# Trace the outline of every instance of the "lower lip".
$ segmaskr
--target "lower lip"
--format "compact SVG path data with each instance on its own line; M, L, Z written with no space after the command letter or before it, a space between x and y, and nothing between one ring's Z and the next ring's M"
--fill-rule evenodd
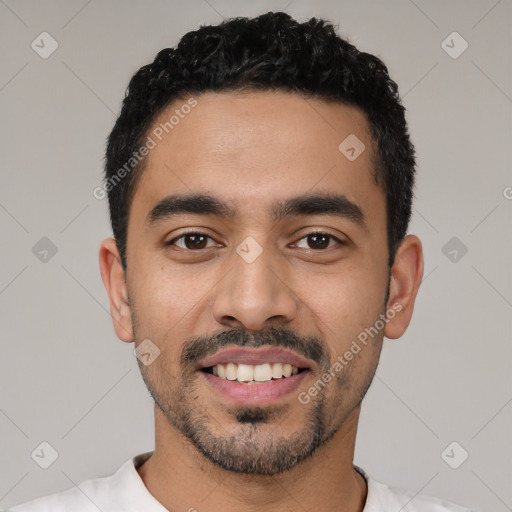
M209 384L223 396L238 405L263 405L272 403L293 392L300 384L310 371L305 370L292 376L279 379L273 379L264 383L241 383L236 380L232 381L227 379L222 379L210 373L201 372L207 380Z

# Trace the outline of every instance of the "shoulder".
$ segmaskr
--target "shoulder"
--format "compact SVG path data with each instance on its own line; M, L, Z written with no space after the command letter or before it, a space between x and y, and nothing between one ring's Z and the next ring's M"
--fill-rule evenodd
M102 480L109 480L106 478L97 478L99 479L88 480L84 481L80 486L61 492L52 494L38 498L32 500L9 509L5 512L63 512L67 511L92 512L98 512L98 507L95 503L96 494L98 493L98 488L102 487Z
M443 499L424 494L419 493L399 487L385 484L374 479L358 467L367 481L368 487L368 493L366 502L363 512L372 512L393 511L403 510L403 512L477 512L473 510Z
M79 485L65 491L52 494L31 500L11 508L5 512L86 512L108 512L112 510L114 505L117 511L123 499L137 498L141 488L142 482L138 483L139 478L134 465L148 459L150 452L133 457L128 460L112 475L86 480Z

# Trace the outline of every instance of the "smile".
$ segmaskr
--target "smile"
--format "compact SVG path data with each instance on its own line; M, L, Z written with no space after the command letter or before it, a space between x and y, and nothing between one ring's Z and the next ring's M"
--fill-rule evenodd
M311 371L307 369L297 369L297 373L291 375L287 377L282 375L279 379L273 377L269 380L261 381L249 380L251 381L240 381L237 379L230 380L213 374L213 370L208 368L198 373L206 380L207 385L218 395L224 400L236 405L264 406L274 403L296 391L302 381ZM241 366L231 363L235 366Z
M274 363L265 363L256 365L244 364L231 362L226 364L218 364L203 370L225 380L235 381L236 380L240 383L262 383L277 379L288 378L306 369L304 368L298 368L290 364Z

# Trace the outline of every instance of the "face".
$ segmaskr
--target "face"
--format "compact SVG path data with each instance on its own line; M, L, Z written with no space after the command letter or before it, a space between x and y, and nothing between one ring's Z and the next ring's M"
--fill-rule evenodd
M209 93L196 96L194 108L183 108L187 100L176 102L156 119L150 135L154 141L136 189L130 209L127 240L126 303L115 330L123 340L155 345L161 353L149 364L138 362L146 385L167 420L167 428L177 428L207 458L222 468L243 473L272 475L293 467L338 433L356 412L376 370L385 331L400 321L385 317L400 291L395 285L387 303L389 279L385 194L371 174L374 148L365 116L355 108L284 93L248 92L244 93ZM365 150L354 160L338 149L339 144L352 134L364 144ZM177 110L181 113L166 130L161 128Z

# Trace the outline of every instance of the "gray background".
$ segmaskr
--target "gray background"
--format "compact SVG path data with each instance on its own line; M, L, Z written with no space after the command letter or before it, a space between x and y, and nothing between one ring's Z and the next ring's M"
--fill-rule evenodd
M340 25L340 33L361 49L382 57L399 85L418 156L419 172L411 231L424 243L425 272L411 325L401 340L386 340L379 368L362 410L355 461L377 480L448 499L481 511L512 511L512 396L511 375L512 241L511 232L512 186L510 145L512 140L511 39L512 1L459 1L250 1L192 0L186 3L163 1L24 1L0 0L1 67L0 71L1 151L0 219L2 237L0 275L1 347L0 368L0 509L73 486L86 479L111 474L129 457L153 448L153 408L130 346L117 340L109 317L107 296L100 278L97 253L101 239L110 235L106 200L96 200L91 191L101 183L105 139L113 125L130 76L162 48L175 45L181 35L203 23L218 23L224 18L284 9L302 22L311 16L324 17ZM60 456L47 470L41 468L30 456L43 440L51 444ZM43 30L49 32L60 46L44 60L30 46ZM441 45L456 30L470 46L457 58L452 58ZM40 239L47 236L57 248L56 255L41 253ZM461 39L447 40L453 51L461 48ZM459 444L443 458L442 453L453 440ZM464 449L470 457L457 469L449 467L461 462Z

